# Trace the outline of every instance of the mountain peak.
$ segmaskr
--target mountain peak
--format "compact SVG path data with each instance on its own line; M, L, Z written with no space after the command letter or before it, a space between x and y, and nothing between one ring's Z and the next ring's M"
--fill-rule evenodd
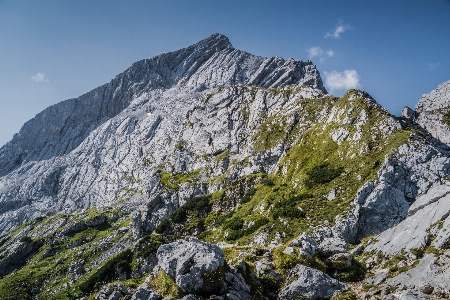
M232 47L232 45L230 42L228 37L219 33L215 33L205 39L204 39L197 43L198 46L200 44L205 45L210 47L213 46L217 46L221 47L225 46L225 48L228 47Z

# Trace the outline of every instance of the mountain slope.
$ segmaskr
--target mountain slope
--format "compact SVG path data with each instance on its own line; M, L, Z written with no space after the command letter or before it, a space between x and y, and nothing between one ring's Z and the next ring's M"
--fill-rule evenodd
M318 72L312 63L277 58L265 59L234 49L225 36L216 34L190 47L138 62L110 82L76 99L71 99L49 107L24 125L20 132L8 143L0 149L0 214L0 233L33 217L109 203L122 196L122 188L132 188L122 179L132 177L151 182L152 174L142 166L142 160L152 152L163 153L167 146L173 148L183 127L182 123L187 113L204 98L209 90L222 86L242 83L270 88L290 84L304 84L316 89L318 93L325 92ZM138 189L152 190L152 186L142 186ZM221 150L221 146L213 146L215 152ZM158 157L158 164L167 159Z
M110 82L76 99L67 100L48 108L26 123L14 139L0 149L0 296L6 299L63 299L87 296L98 299L125 297L136 299L142 296L207 297L218 294L225 299L285 299L299 297L387 297L398 283L415 293L419 285L415 267L424 266L436 286L433 298L450 295L450 288L435 267L434 258L444 267L448 241L449 148L434 131L427 131L428 104L418 105L417 112L410 110L405 119L393 116L364 91L350 90L341 98L327 94L319 74L312 62L257 57L233 48L226 37L216 34L190 47L137 62ZM446 102L441 97L445 84L427 98ZM210 260L199 260L196 253L204 253ZM313 280L303 286L304 275ZM201 282L209 282L211 289L204 288ZM184 249L185 244L194 249L192 253ZM388 297L402 297L401 291ZM192 237L221 246L206 244ZM166 261L175 256L177 261Z

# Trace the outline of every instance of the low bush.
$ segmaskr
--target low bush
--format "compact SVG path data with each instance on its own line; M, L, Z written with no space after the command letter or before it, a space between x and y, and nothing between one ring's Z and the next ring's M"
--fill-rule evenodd
M311 188L318 184L322 184L330 182L337 177L343 172L343 167L339 167L335 168L331 167L329 163L323 163L313 167L306 172L307 177L304 182L304 183L307 188Z
M107 260L104 264L88 275L84 280L80 282L79 287L82 292L88 293L101 286L105 282L109 282L118 277L119 273L125 272L128 276L131 272L131 264L133 255L130 249L128 249L119 253Z

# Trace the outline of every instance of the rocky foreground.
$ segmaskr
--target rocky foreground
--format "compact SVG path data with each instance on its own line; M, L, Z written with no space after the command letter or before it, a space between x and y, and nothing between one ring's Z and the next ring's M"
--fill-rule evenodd
M420 100L415 110L406 107L401 118L393 116L364 91L350 90L341 99L328 94L313 62L258 57L233 48L226 36L216 34L190 47L137 62L110 82L78 98L64 101L48 108L26 123L17 135L0 150L0 299L395 299L444 299L450 297L450 147L450 82L444 83Z

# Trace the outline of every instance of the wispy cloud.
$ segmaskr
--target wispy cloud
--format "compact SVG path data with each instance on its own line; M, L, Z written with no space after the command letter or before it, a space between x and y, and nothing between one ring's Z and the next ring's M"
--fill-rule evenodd
M323 49L322 51L321 47L310 47L312 48L305 50L308 52L308 56L310 59L316 56L321 56L323 53Z
M329 57L333 57L334 55L334 51L332 50L327 50L327 52L326 52Z
M436 67L439 67L441 63L440 62L438 63L429 63L428 65L430 70L434 70L438 68Z
M327 88L332 92L343 89L347 90L352 88L356 88L360 86L359 82L360 78L356 70L345 70L342 72L333 71L329 72L325 72L325 84Z
M41 73L37 73L36 75L31 76L31 80L35 82L49 82L49 80L45 78L45 74Z
M348 24L343 24L343 22L341 21L339 21L333 32L327 32L325 36L324 37L326 38L339 39L342 33L343 33L348 30L350 30L353 28Z

